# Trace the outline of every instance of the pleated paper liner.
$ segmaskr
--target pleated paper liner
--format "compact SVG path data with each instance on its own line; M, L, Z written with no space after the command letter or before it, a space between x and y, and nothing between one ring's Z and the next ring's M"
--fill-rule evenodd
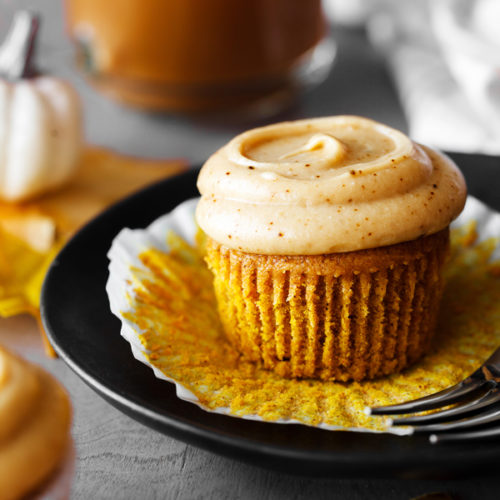
M500 266L496 261L499 257L500 216L474 198L469 198L464 212L455 223L451 238L451 259L445 270L446 282L434 340L427 355L411 367L399 373L360 382L346 382L312 379L289 379L264 368L264 363L240 354L226 338L217 309L212 276L195 242L194 210L197 200L188 200L144 230L124 229L115 239L110 252L110 274L107 289L112 311L122 322L122 334L130 344L134 356L151 367L157 377L175 383L178 397L209 411L240 417L283 423L300 423L331 429L404 433L405 429L387 429L384 419L366 416L363 410L365 406L385 405L429 394L455 383L472 372L500 344ZM271 304L247 300L245 316L264 314ZM384 350L394 349L398 354L398 343L389 339L380 355L380 366L384 366L384 359L392 359ZM273 348L284 353L293 346L278 340ZM256 290L265 286L266 275L257 280ZM284 298L285 288L279 286L275 296ZM430 262L441 259L439 252L432 252ZM422 263L415 262L416 284ZM421 291L422 303L433 300ZM302 297L307 298L307 284ZM270 323L266 331L270 338ZM308 354L307 344L303 360Z
M343 254L304 256L277 256L253 255L228 248L208 238L207 261L215 276L214 284L221 320L227 336L237 350L284 377L305 377L345 381L372 378L400 371L420 358L429 348L442 291L441 271L448 249L448 228L436 234L405 243Z

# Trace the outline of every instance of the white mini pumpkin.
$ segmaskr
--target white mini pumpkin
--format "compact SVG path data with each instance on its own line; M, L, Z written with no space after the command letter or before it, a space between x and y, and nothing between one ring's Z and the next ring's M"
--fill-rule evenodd
M0 199L13 202L25 200L57 187L66 182L72 175L78 166L82 149L82 125L80 103L76 92L71 85L58 79L46 76L32 79L22 79L12 83L5 80L0 80Z

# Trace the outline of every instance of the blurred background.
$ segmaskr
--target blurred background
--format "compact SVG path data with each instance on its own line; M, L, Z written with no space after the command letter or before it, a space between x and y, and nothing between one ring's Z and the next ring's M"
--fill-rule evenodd
M115 148L122 152L151 157L183 157L197 164L236 133L251 126L272 121L342 113L366 115L410 133L416 140L448 150L498 153L500 148L500 50L500 4L494 0L437 0L430 2L418 0L327 0L234 2L221 0L200 3L192 0L158 1L68 0L63 3L46 0L1 0L0 36L5 34L14 10L30 7L42 15L35 59L38 69L71 81L83 101L86 140L90 143Z
M86 142L114 148L121 152L152 157L183 157L197 164L238 132L260 123L308 116L347 113L365 114L404 129L405 124L384 72L377 64L378 54L359 35L343 28L345 13L338 14L337 2L326 3L322 14L319 0L291 2L295 10L282 1L270 2L275 8L268 9L264 1L245 2L246 8L235 2L220 0L202 3L211 6L206 12L199 12L200 3L192 0L162 1L123 1L69 0L63 3L46 0L2 0L1 35L6 33L14 11L26 7L40 13L41 21L35 57L39 70L66 79L74 85L83 102ZM364 27L364 6L355 2L358 14L348 14L346 20L351 25L356 22L355 32ZM303 25L308 26L306 34L298 36ZM319 44L321 49L311 56Z

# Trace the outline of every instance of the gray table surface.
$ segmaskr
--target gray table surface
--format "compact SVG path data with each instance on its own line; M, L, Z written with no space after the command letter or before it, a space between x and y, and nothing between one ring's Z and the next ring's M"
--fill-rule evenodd
M498 498L495 488L500 483L494 478L441 481L362 479L314 479L289 476L251 466L184 444L143 426L109 405L89 388L60 360L45 358L35 322L29 317L24 316L0 321L0 342L19 352L25 357L42 365L64 383L70 394L74 408L73 437L76 449L76 464L71 499L189 499L193 498L214 499L320 498L341 499L408 499L429 492L451 492L464 499ZM194 164L201 161L235 134L251 124L220 124L213 126L183 118L145 114L124 108L94 92L72 65L72 53L64 31L62 4L48 0L33 2L18 0L16 6L32 6L43 14L43 23L39 59L41 66L73 82L84 101L86 138L89 143L107 146L123 152L154 157L186 157ZM367 43L361 31L333 29L339 48L335 66L328 80L275 120L344 113L366 115L405 131L406 126L403 114L383 64ZM12 2L3 0L0 4L4 13L12 8Z

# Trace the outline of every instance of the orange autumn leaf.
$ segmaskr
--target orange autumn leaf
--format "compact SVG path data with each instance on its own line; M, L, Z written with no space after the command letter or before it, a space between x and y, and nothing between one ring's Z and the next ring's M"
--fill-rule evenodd
M44 195L33 201L20 204L11 204L0 202L0 316L5 317L28 312L40 321L39 314L40 291L45 274L52 260L62 246L75 231L114 202L139 189L185 169L186 163L181 160L150 160L120 155L104 149L88 148L84 153L80 168L70 183L58 190ZM46 341L48 352L52 350Z
M144 186L180 172L186 168L187 164L182 160L150 160L142 158L122 155L104 149L90 148L85 151L83 158L82 166L72 181L61 190L45 196L35 202L36 206L45 214L49 215L57 221L57 228L60 234L69 235L73 233L84 224L110 205Z

